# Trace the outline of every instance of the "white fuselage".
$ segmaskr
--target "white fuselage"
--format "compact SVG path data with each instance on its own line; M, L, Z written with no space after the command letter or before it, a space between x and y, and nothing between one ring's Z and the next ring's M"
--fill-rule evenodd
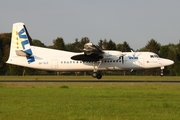
M24 56L11 56L7 63L33 68L46 70L57 71L91 71L94 69L93 64L93 62L86 62L74 60L71 59L72 56L79 54L79 53L70 52L45 48L33 46L31 46L32 52L33 50L33 54L32 58L26 58L28 57ZM112 57L112 59L102 59L102 62L99 68L99 70L118 70L145 69L161 67L167 66L173 64L174 62L168 59L160 58L154 53L150 52L123 52L124 56L123 55L123 59L116 59L116 57ZM110 51L104 51L105 53L112 54L112 55L117 52L113 51L108 50ZM96 68L100 62L94 62ZM34 61L29 63L27 62L32 60L31 59L34 59ZM116 56L118 55L113 55Z

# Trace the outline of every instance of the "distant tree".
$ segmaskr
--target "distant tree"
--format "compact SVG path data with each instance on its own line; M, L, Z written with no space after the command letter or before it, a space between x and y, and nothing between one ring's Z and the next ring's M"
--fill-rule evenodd
M163 46L161 46L160 49L159 55L164 58L167 58L168 56L169 46L167 45Z
M8 69L8 64L7 66L6 62L9 56L10 45L11 39L11 33L3 33L1 34L0 35L0 75L4 75L5 73Z
M108 43L106 39L104 39L103 44L103 48L104 50L108 50Z
M179 42L176 46L177 52L177 60L180 61L180 44Z
M73 52L73 47L72 43L67 43L69 44L65 44L65 49L66 51L70 51Z
M129 51L133 50L125 40L123 43L123 52L131 52Z
M150 50L145 47L139 49L136 51L143 52L148 51Z
M117 47L117 50L124 52L131 52L129 51L133 50L125 40L123 43L124 44L117 44L116 49Z
M84 48L84 46L85 44L90 42L89 38L87 37L83 37L80 42L80 48Z
M73 42L72 45L72 51L75 52L81 52L82 51L80 43L76 37L74 44Z
M108 43L108 50L116 50L116 43L114 42L110 39Z
M99 40L98 45L99 48L102 49L103 49L103 40Z
M106 50L116 50L116 43L111 40L111 38L108 42L105 38L104 40L100 40L98 43L98 45L101 49Z
M2 49L0 49L0 75L3 75L4 73L4 67L3 60L2 57L3 59L3 55L2 51L3 53ZM1 48L1 44L0 43L0 48ZM1 43L1 39L0 41Z
M167 53L168 56L166 57L174 61L174 64L170 66L167 67L170 72L169 71L169 75L180 75L180 63L179 56L180 52L179 54L179 47L178 49L179 45L170 44L168 45L169 49Z
M151 40L147 42L149 43L145 46L146 48L147 49L151 52L153 52L157 54L158 54L159 51L161 46L160 43L159 44L156 40L152 39Z
M32 42L34 46L45 47L47 47L43 44L45 43L43 43L39 40L35 39L34 38Z
M54 49L61 50L65 50L65 44L63 38L58 37L57 39L53 40L53 45L54 43L53 47Z
M116 45L116 48L118 51L122 51L123 49L123 44L120 43Z

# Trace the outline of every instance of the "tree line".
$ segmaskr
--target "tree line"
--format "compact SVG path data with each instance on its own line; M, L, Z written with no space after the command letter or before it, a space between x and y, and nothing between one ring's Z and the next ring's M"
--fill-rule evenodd
M102 39L98 42L99 49L100 48L103 50L116 50L124 52L130 52L132 49L134 52L139 51L148 51L153 52L157 54L161 57L170 59L174 61L174 64L165 68L164 71L164 75L179 76L180 74L180 43L176 44L174 44L162 45L155 40L153 39L149 40L145 46L135 51L131 48L129 44L125 41L122 43L116 43L112 40ZM41 75L43 74L48 75L52 75L56 74L56 72L50 71L46 71L29 68L18 66L6 64L6 62L9 56L10 47L11 39L11 33L1 33L0 36L0 75ZM62 50L74 52L82 52L83 47L84 49L84 44L85 44L91 41L88 37L83 37L80 41L76 38L74 42L72 43L65 43L62 37L58 37L52 41L54 45L47 46L39 40L35 39L32 40L34 46L38 46L48 48L60 50ZM125 75L159 75L160 73L160 68L155 68L157 69L144 70L136 71L136 70L131 73L130 71L103 71L103 74L108 75L108 74ZM63 72L60 74L84 74L84 72ZM87 74L92 74L88 72L87 72Z

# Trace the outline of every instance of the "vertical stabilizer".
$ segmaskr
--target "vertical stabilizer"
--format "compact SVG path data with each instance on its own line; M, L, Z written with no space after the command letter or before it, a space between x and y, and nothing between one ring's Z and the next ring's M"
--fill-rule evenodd
M24 24L25 23L18 22L13 24L12 33L11 41L10 52L9 58L7 62L8 63L12 64L16 64L18 61L18 57L22 59L22 57L27 58L25 59L29 64L35 61L32 50L30 44L31 42L32 44L32 40L28 33L26 28Z

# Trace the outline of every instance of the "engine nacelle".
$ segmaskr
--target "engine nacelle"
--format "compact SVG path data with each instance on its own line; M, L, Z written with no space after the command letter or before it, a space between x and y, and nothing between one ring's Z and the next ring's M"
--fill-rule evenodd
M103 59L108 60L117 60L122 56L124 56L122 52L120 51L104 51L105 53L103 55Z
M83 50L86 55L90 55L95 54L100 55L104 52L96 46L91 43L87 43L84 45L84 49Z

